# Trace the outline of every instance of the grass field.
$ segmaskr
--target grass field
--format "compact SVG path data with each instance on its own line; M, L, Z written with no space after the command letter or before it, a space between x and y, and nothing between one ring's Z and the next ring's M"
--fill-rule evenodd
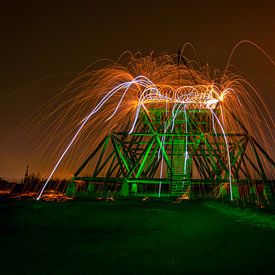
M88 201L82 200L59 203L49 203L43 202L6 200L0 202L1 227L0 225L1 274L159 274L182 273L219 274L270 274L275 272L275 238L274 215L270 214L262 214L254 210L233 209L229 206L218 203L187 202L180 204L173 204L166 202L119 201L111 202Z

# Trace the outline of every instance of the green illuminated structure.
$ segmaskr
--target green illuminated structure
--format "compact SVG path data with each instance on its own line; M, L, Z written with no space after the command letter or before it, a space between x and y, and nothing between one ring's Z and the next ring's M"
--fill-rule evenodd
M129 133L129 124L123 132L114 132L104 138L82 164L75 173L72 182L67 189L67 193L75 193L118 194L122 196L148 196L192 198L219 197L230 197L231 185L234 198L249 199L253 196L262 199L272 192L274 181L269 175L269 171L274 171L275 163L261 146L253 137L249 136L245 128L239 121L242 133L222 133L217 124L213 122L213 111L206 109L191 109L181 110L175 119L167 109L150 108L148 113L144 110L140 112L134 132ZM219 109L214 111L217 118L219 115Z

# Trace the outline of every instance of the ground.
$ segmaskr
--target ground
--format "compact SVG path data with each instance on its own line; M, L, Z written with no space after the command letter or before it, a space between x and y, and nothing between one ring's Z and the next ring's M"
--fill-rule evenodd
M69 201L62 203L6 200L0 202L0 213L1 217L0 232L1 274L17 274L21 273L34 274L168 274L172 273L229 274L270 274L275 272L275 230L273 214L262 214L258 211L250 210L251 221L242 219L247 210L235 209L229 216L227 209L231 208L222 204L208 204L204 202L185 202L181 204L174 204L170 202L134 201L123 201L107 202L84 200ZM253 222L255 216L259 221L259 216L263 215L263 224Z

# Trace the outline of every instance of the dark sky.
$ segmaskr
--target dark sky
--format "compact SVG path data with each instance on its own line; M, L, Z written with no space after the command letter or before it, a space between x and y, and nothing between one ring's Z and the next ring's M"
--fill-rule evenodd
M165 51L174 54L185 42L191 42L197 50L202 64L207 62L213 66L224 67L230 52L240 40L248 39L256 43L268 52L274 60L275 54L275 1L172 1L145 1L1 1L0 10L0 55L1 60L0 103L0 139L8 138L9 147L6 143L0 143L0 177L17 178L23 176L25 161L24 156L15 153L24 141L9 135L34 109L38 108L68 82L73 78L75 72L79 72L89 64L99 59L106 58L116 59L124 50L139 51L146 54L152 51L159 53ZM271 109L275 107L275 72L274 68L261 53L251 46L243 45L238 49L231 62L249 76L261 90ZM64 73L29 86L14 93L14 91L33 81L58 73ZM10 157L17 155L15 159Z

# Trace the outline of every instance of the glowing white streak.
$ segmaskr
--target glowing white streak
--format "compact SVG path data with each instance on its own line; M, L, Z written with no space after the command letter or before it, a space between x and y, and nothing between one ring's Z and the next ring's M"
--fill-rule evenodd
M218 99L210 99L212 100L207 100L206 103L206 107L210 109L211 107L213 110L213 106L214 108L219 101Z
M172 123L171 132L173 132L174 126L175 117L174 112L177 105L176 103L175 103L172 109Z
M164 158L162 154L161 164L160 173L160 177L162 180L163 166L163 162ZM159 187L159 198L161 195L161 190L162 184L160 180Z
M188 150L188 143L187 145L188 139L187 135L188 131L188 121L186 111L186 107L184 104L184 108L185 122L185 134L186 132L185 141L185 159L184 170L184 174L186 174L186 165Z
M94 114L99 111L101 107L105 104L107 100L109 100L112 96L126 85L130 83L134 83L135 79L140 78L138 77L133 80L134 81L123 83L118 85L105 95L103 98L90 113L89 115L84 118L84 120L82 120L82 123L70 142L69 143L60 157L57 162L49 176L47 180L43 186L37 198L38 201L41 197L45 189L56 170L66 154L74 142L84 126L85 126L87 122L93 114ZM147 79L146 77L143 78ZM148 81L150 82L149 78Z
M212 127L216 136L217 136L217 134L215 124L215 120L213 114L211 114L212 118Z
M135 117L131 130L130 129L129 134L131 134L132 133L134 129L139 115L141 107L141 105L143 104L139 103L137 109Z
M221 104L220 108L221 112L222 124L223 125L225 125L224 116L223 110L223 106Z
M106 118L105 122L109 120L114 116L121 104L123 99L124 99L125 96L131 84L129 84L127 88L126 87L125 91L122 96L114 111L111 116L107 119Z
M184 105L184 109L185 121L185 135L186 133L185 140L185 154L184 158L185 156L184 163L184 170L185 180L186 178L187 167L188 151L188 143L187 145L188 139L187 133L188 131L188 123L186 111L186 105ZM184 181L182 186L183 187L185 182Z
M230 200L233 201L232 184L231 167L230 153L229 150L228 143L224 129L220 121L216 115L213 111L214 110L210 109L213 114L215 117L222 131L224 138L226 146L227 155L228 159L228 167L229 175L230 191Z
M174 107L176 107L176 103L173 107L172 112L172 118L173 116L172 122L172 126L171 131L173 132L175 120L180 111L180 108L183 106L179 105L176 111L176 114L174 114Z
M43 186L42 190L41 190L37 199L38 200L40 199L45 189L48 184L48 183L52 177L59 165L62 160L73 143L84 126L89 119L90 117L90 115L88 115L81 125L72 139L62 154L58 161L54 167L47 180Z
M162 154L161 164L160 171L160 179L162 179L163 171L163 165L164 155ZM159 187L159 198L161 194L161 190L162 184L160 180ZM165 135L163 135L161 142L162 146L164 145L165 139ZM164 132L165 134L167 129L164 122ZM159 148L159 152L160 154L160 150ZM159 157L158 158L159 160Z
M138 116L140 112L141 106L145 109L145 107L142 101L142 98L144 94L149 88L145 88L147 89L144 89L140 97L139 98L138 105L134 121L130 131L129 132L130 135L133 131L135 127L138 117ZM156 87L148 78L144 77L142 78L144 78L149 82L151 86L153 86L156 91L157 89ZM139 76L141 77L137 77L140 78L143 76ZM138 83L139 85L142 83ZM147 86L145 85L144 85L145 87Z

